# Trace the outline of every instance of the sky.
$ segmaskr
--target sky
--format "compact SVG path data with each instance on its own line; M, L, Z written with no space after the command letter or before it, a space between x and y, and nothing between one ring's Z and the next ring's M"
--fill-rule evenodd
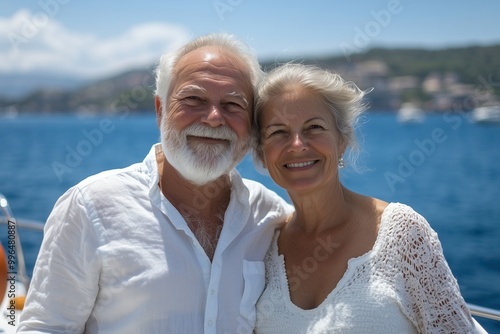
M345 56L374 47L417 47L436 49L474 45L500 44L500 30L497 25L500 14L500 0L458 0L353 0L349 1L327 0L310 1L282 0L159 0L123 1L103 0L0 0L0 75L39 72L86 78L102 77L129 69L151 65L163 54L197 36L215 32L227 32L235 35L253 48L261 60L267 61L282 58L319 57L327 55L341 55Z

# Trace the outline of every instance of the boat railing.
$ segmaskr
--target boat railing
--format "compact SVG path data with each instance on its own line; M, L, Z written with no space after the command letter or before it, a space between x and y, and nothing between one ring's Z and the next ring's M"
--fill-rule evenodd
M467 305L472 315L474 316L491 319L493 320L500 321L500 311L495 309L489 308L484 307L468 303Z
M3 223L7 224L8 228L8 248L12 247L15 252L16 267L17 271L16 270L17 279L28 289L30 281L28 274L27 276L26 266L23 249L20 237L18 231L18 223L14 217L11 210L10 206L5 196L0 193L0 209L4 216ZM35 227L34 222L27 223L32 227ZM24 222L21 224L24 225Z
M13 235L15 246L17 261L17 273L20 281L28 288L29 286L30 279L26 271L26 267L23 250L19 234L17 231L18 228L43 232L43 223L37 221L26 219L15 219L6 198L0 192L0 208L4 215L4 217L0 217L0 224L6 224L13 232L9 235ZM500 321L500 311L495 309L489 308L468 303L467 305L469 308L472 315L478 317L486 318L498 321Z

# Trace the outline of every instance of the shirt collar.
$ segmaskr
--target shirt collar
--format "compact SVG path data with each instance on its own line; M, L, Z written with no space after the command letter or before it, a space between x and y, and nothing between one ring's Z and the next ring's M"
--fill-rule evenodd
M245 184L239 172L235 168L229 173L231 184L231 192L229 205L226 211L224 224L225 228L230 230L233 237L239 233L245 226L250 214L250 207L249 203L250 193L248 188ZM163 156L160 143L153 145L153 146L144 161L149 177L149 196L153 203L168 216L170 216L166 213L170 211L170 215L178 215L173 221L174 225L179 221L184 221L181 216L168 200L162 196L158 185L159 179L157 157L160 153ZM227 240L223 239L218 241L221 243L220 247L224 248L232 238ZM175 225L180 229L185 229L188 225ZM173 210L166 210L169 205Z
M145 158L143 162L146 167L149 178L149 186L151 192L154 189L158 188L159 176L157 160L157 155L162 153L161 148L161 144L157 143L152 146L149 152Z
M239 172L235 169L234 169L230 172L231 190L231 201L233 198L233 193L234 195L236 200L241 203L243 204L248 203L249 199L249 191L248 189L243 182L243 180Z

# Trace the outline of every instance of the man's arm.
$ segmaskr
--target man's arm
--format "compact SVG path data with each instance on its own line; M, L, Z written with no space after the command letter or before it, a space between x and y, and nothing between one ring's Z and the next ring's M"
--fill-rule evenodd
M20 318L19 333L82 333L86 322L91 312L98 292L99 260L97 251L98 241L81 194L77 188L72 188L58 200L45 226L44 237L34 270L33 278L27 295L26 304Z

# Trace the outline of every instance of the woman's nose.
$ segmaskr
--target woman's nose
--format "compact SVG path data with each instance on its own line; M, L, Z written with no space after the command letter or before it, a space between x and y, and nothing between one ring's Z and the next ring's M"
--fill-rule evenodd
M303 137L300 133L294 133L296 134L292 134L290 149L288 150L293 151L301 151L306 149L306 145L305 141Z

